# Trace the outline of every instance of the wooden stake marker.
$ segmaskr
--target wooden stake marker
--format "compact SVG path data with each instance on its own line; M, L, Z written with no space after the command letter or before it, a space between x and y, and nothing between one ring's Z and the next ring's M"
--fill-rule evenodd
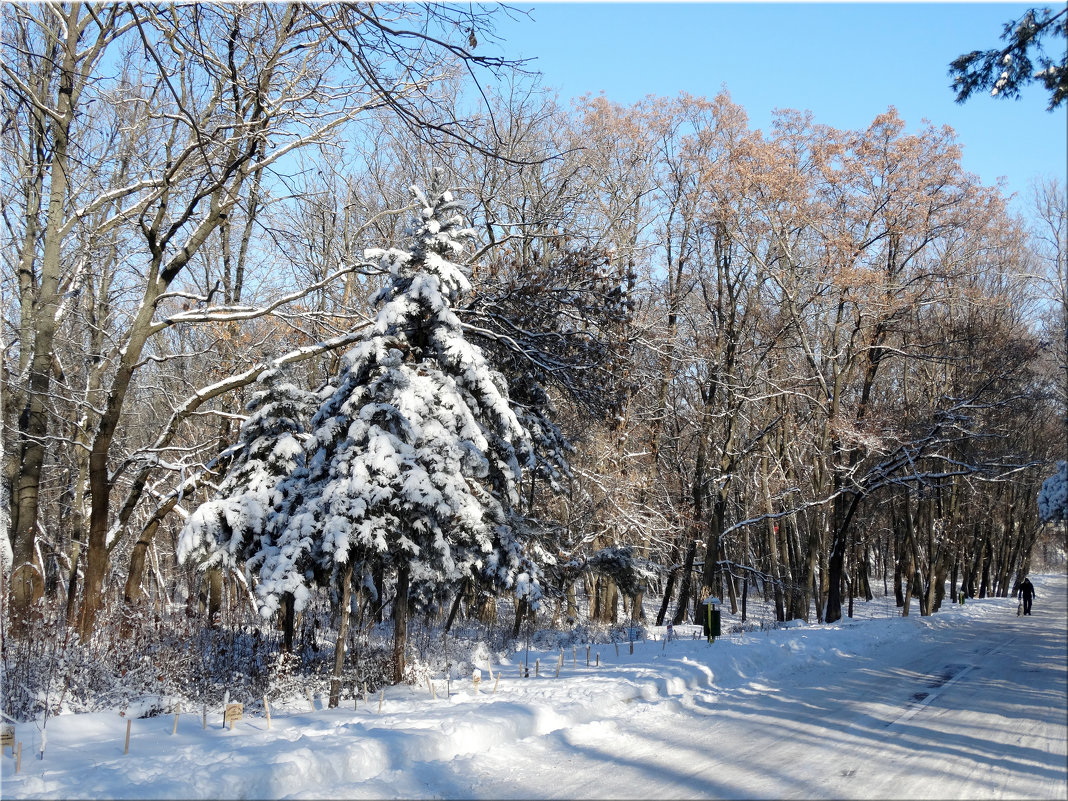
M124 751L124 755L128 753L130 740L132 720L128 718L127 720L125 740Z
M264 707L266 719L267 727L269 730L271 727L271 715L267 697L266 694L263 698Z
M243 715L243 705L239 703L228 703L225 708L224 715L224 726L229 723L229 729L233 731L234 722L242 719Z
M589 667L590 665L590 647L588 644L586 647L586 666Z
M380 696L378 708L378 713L381 714L384 697L384 688L380 691Z
M496 693L497 689L500 679L502 671L500 670L499 670L495 680L493 691L494 695Z
M180 712L180 703L177 703L175 710L174 721L172 729L172 736L175 735L177 730Z
M15 770L17 774L20 770L21 762L22 744L20 740L17 744L16 752L16 765Z
M599 652L597 652L596 657L596 666L599 667Z
M535 665L535 676L538 677L540 676L540 659L536 658Z

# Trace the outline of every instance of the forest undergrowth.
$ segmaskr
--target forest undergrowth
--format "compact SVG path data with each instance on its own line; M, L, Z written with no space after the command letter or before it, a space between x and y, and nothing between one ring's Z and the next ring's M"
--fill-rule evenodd
M248 613L210 627L182 606L131 613L107 606L99 628L88 643L81 642L58 605L41 606L16 637L8 630L3 639L3 715L6 721L26 722L66 714L114 710L138 718L174 713L178 704L187 711L238 701L250 709L262 709L264 697L273 705L319 697L327 705L335 650L336 625L326 602L305 611L296 626L293 651L284 652L282 630ZM649 636L646 622L599 623L583 620L554 624L549 614L534 616L514 637L511 616L502 612L495 623L463 617L447 631L442 622L419 614L410 619L405 683L422 686L428 678L468 678L476 667L524 657L524 650L551 650L598 643L620 643ZM394 683L391 620L351 628L341 680L341 703ZM760 613L743 623L724 621L724 634L780 626ZM659 600L648 598L650 608Z

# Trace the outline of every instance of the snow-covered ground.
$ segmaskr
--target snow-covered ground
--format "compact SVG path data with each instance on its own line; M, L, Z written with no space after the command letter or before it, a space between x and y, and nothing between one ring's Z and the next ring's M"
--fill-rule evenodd
M585 648L567 649L557 678L560 651L530 652L530 678L519 678L520 652L505 664L484 665L479 693L470 680L433 685L393 687L365 702L328 711L318 697L314 713L304 698L274 705L269 728L261 705L230 729L222 727L222 709L211 710L204 730L200 710L181 714L175 735L173 714L132 720L129 753L123 754L127 720L116 713L66 715L48 720L43 759L38 758L43 739L39 723L15 727L23 748L20 773L9 750L0 761L2 798L942 798L1066 798L1068 794L1068 592L1065 575L1035 577L1038 594L1033 617L1017 617L1015 599L990 598L947 607L932 617L889 617L858 606L869 618L720 637L713 644L688 638L693 627L680 627L678 640L650 639L629 644L593 646L587 668Z

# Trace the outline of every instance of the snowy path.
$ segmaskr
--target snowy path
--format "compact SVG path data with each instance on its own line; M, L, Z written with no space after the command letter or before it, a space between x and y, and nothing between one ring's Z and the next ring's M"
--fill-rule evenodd
M1044 592L1044 606L1033 617L1015 617L1012 600L990 599L1009 612L996 618L967 616L942 625L937 615L921 623L915 640L890 640L858 654L833 653L828 662L766 680L758 678L725 691L700 690L674 704L655 704L612 719L559 731L523 749L501 748L456 770L476 774L471 793L480 797L615 798L1065 798L1068 667L1064 581Z
M635 650L599 645L602 666L586 668L582 648L574 662L569 651L558 679L553 652L540 653L542 677L520 680L515 665L506 665L497 694L453 682L451 697L431 700L425 687L396 687L387 691L381 715L376 700L355 710L276 709L271 730L263 718L247 718L229 732L215 720L203 731L198 715L183 715L178 733L171 737L172 716L134 720L130 755L122 755L125 722L114 713L62 716L49 721L45 760L33 757L41 738L33 723L17 727L25 744L21 771L16 777L10 755L0 760L2 798L935 798L1065 798L1068 793L1068 582L1064 576L1041 577L1034 617L1016 617L1013 599L984 599L928 617L877 619L719 638L713 645L691 640L637 643Z

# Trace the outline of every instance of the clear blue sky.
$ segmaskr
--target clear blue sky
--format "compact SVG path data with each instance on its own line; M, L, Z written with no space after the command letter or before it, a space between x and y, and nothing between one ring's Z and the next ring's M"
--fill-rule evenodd
M530 17L499 21L494 54L537 59L529 66L541 72L543 85L557 90L563 100L601 91L611 100L629 104L647 95L674 96L682 92L712 98L724 84L734 100L747 110L752 128L767 128L774 108L812 110L815 121L839 128L862 128L892 104L913 131L925 119L950 126L958 133L965 168L992 185L1000 175L1008 179L1007 191L1029 195L1029 181L1038 176L1065 177L1068 146L1068 109L1047 112L1048 95L1036 85L1015 102L978 94L961 106L955 103L947 72L949 62L961 53L998 47L1003 23L1020 16L1030 5L997 3L707 3L592 2L512 3L515 8L530 12Z

